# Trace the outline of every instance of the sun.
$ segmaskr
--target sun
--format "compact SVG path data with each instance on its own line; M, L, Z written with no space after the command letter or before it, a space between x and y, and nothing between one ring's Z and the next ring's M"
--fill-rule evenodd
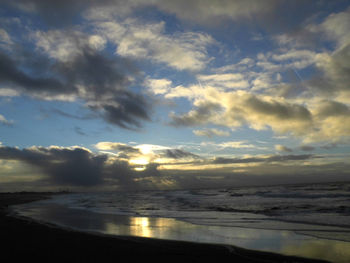
M143 145L138 145L137 147L143 155L144 154L149 154L153 152L153 145L145 144L141 144Z
M146 169L146 167L149 163L149 159L144 157L140 157L133 159L129 160L129 164L133 166L135 166L134 169L134 170L138 171L142 171Z

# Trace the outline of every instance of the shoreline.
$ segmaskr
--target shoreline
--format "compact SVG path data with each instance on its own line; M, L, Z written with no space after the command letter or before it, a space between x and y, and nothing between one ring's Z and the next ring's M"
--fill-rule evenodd
M186 260L186 262L200 262L209 258L234 261L235 262L328 262L322 260L310 259L293 256L287 256L275 253L258 251L246 249L229 245L222 245L157 239L140 237L118 236L90 233L72 230L41 223L23 218L11 216L7 208L12 205L21 204L49 198L52 196L61 193L34 193L27 192L23 193L0 193L0 224L1 238L4 244L3 249L5 255L12 259L25 255L28 259L30 258L44 260L70 260L75 259L80 261L93 259L105 262L114 261L118 258L131 259L142 259L149 257L170 261L181 260Z

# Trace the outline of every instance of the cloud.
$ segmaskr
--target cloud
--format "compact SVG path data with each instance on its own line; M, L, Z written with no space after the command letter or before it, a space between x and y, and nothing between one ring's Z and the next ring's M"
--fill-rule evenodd
M228 20L252 19L260 16L270 14L276 7L279 1L269 0L263 2L259 1L246 1L242 0L234 1L225 1L195 0L190 2L182 0L178 1L155 1L155 4L162 10L174 14L181 19L207 25L217 22Z
M205 102L200 102L195 109L185 114L179 116L174 114L175 113L170 114L171 120L172 118L171 124L175 126L194 126L202 124L206 124L215 114L215 112L217 112L221 110L221 106L217 103L213 103L204 101Z
M195 130L193 130L193 133L197 136L205 136L211 138L215 136L229 136L230 134L229 132L220 130L219 129L211 128L212 129Z
M66 148L54 146L46 148L44 147L34 147L22 149L4 146L0 146L0 159L23 161L34 166L37 166L50 176L50 179L53 183L61 185L90 186L97 185L102 183L103 166L107 156L93 156L89 150L82 148L75 147L71 148Z
M199 94L204 98L199 98L193 103L197 106L187 113L181 115L171 114L172 124L179 126L191 126L207 124L218 124L233 128L247 125L254 129L259 130L265 129L269 127L274 131L278 133L290 133L296 135L301 135L310 130L312 125L312 116L310 112L305 106L294 103L287 102L282 98L275 98L267 96L257 95L242 91L232 92L220 92L209 87Z
M283 145L275 145L275 149L280 152L293 152L293 151L292 149L287 147Z
M350 56L350 41L348 44L341 47L331 54L325 53L320 53L317 57L316 67L320 70L319 74L315 75L309 82L313 89L312 90L313 92L317 92L325 97L340 95L344 92L348 91L348 84L350 80L349 74L350 62L349 63ZM347 97L347 103L349 100Z
M350 108L346 105L336 101L326 100L319 103L317 109L316 108L316 113L319 118L325 118L335 116L345 116L350 114Z
M59 109L55 108L54 107L51 111L52 113L57 114L64 117L80 120L87 120L92 119L97 117L96 114L91 113L89 114L82 115L69 113ZM45 112L46 114L45 110L42 110L44 114Z
M31 76L23 71L17 67L17 61L12 59L4 53L0 53L0 83L11 86L12 84L16 88L23 89L30 93L39 95L43 96L49 92L52 97L59 94L63 94L68 96L72 93L69 85L65 86L60 80L56 78L42 77L37 77Z
M30 52L25 49L21 49L10 58L6 53L0 53L0 83L20 94L28 95L38 99L72 101L83 100L87 108L95 112L107 121L126 129L136 129L142 126L140 122L150 120L149 113L150 105L144 94L133 92L129 87L131 83L131 76L137 76L137 71L128 60L115 57L110 57L86 43L90 38L86 35L70 31L62 32L50 31L44 33L40 33L37 41L39 52ZM60 41L69 43L69 47L56 45L56 37Z
M251 163L272 162L276 162L293 161L297 161L306 160L314 158L320 158L313 155L307 154L309 155L274 155L266 157L259 157L239 158L228 158L220 157L214 158L213 163L216 164L225 164L244 163Z
M317 174L317 180L328 180L331 175L337 178L346 178L350 170L344 159L334 162L323 156L309 154L295 155L261 155L245 157L216 157L204 158L189 152L179 149L159 149L163 147L156 147L158 150L158 159L143 165L131 162L132 159L124 159L117 155L102 153L95 153L85 148L76 146L72 147L66 147L52 146L48 147L34 146L22 149L0 145L0 162L5 162L8 171L6 177L16 176L16 172L11 168L16 168L19 173L23 175L23 170L27 174L26 178L18 178L14 180L25 182L26 187L32 186L59 187L76 187L80 189L91 188L129 190L194 188L205 187L220 187L235 185L247 185L258 182L265 184L288 182L311 182L316 179L312 174ZM121 144L104 142L99 144L100 148L107 149L114 148L121 149L125 152L132 152L131 148ZM34 167L35 176L31 176L30 167ZM158 163L160 157L169 162ZM23 166L24 162L28 166Z
M328 16L322 24L313 27L313 30L323 31L327 36L329 38L337 42L338 46L340 46L347 45L350 41L350 34L348 29L350 26L350 8L345 9L347 10L337 13L333 13Z
M182 161L186 159L191 160L200 158L199 156L190 152L181 149L158 145L148 144L141 144L132 146L127 144L116 142L99 142L94 147L102 151L108 151L117 152L113 155L116 156L120 159L126 160L130 163L136 164L142 167L146 164L153 163L165 163L169 162L173 163L180 159Z
M264 116L268 116L268 118L279 120L291 120L289 121L295 120L306 121L306 122L311 120L311 114L308 109L301 105L293 104L286 102L280 102L276 100L272 100L268 101L261 99L256 96L248 96L245 101L249 109L254 112L258 115Z
M245 89L249 87L249 83L245 78L243 74L237 73L235 74L231 73L228 73L224 74L218 74L204 75L200 75L196 78L201 81L207 85L212 86L217 88L230 89Z
M146 186L140 186L137 180L144 177L155 177L160 174L157 170L157 164L148 164L143 171L136 171L133 166L126 161L106 154L96 154L85 148L79 147L64 147L54 146L46 147L34 146L27 148L21 149L14 147L9 147L0 145L0 160L12 160L26 163L41 170L47 177L48 182L54 186L91 187L102 187L113 186L122 189L127 189L134 190L140 187L144 189Z
M153 93L157 95L160 94L164 94L169 92L172 85L172 81L168 79L162 78L164 79L155 79L147 78L145 82L145 86L147 86L150 90Z
M100 150L113 150L126 152L131 153L141 153L139 149L135 147L125 144L117 142L100 142L96 144L95 147Z
M199 156L189 152L179 149L167 149L162 155L162 157L176 159L185 159L189 158L191 159L195 159L199 158Z
M283 53L279 55L275 54L270 54L269 60L270 66L273 59L277 62L286 62L295 69L302 69L312 65L316 70L313 77L308 80L304 81L312 94L326 98L336 98L340 99L345 96L346 102L349 102L348 86L349 80L349 64L350 34L348 29L350 25L350 21L349 17L350 11L350 7L344 11L330 14L320 23L312 22L308 21L304 26L293 32L287 32L276 37L278 43L289 49L283 49ZM320 48L326 44L328 49ZM310 47L314 50L305 49ZM261 60L261 66L264 66ZM312 41L312 45L308 44Z
M74 19L79 17L83 11L94 6L101 4L105 4L112 1L107 0L97 1L90 1L79 0L72 2L68 0L57 1L55 0L30 0L8 1L4 0L4 4L17 8L22 11L33 14L34 13L40 16L46 23L52 27L57 27L70 26Z
M0 47L6 49L10 49L13 44L13 42L11 38L5 29L1 28L0 29Z
M58 60L63 62L67 62L73 59L78 56L82 56L85 50L81 48L85 46L92 50L97 51L103 50L106 43L105 39L98 35L87 35L81 32L68 29L69 30L57 30L41 31L37 31L32 33L32 37L36 43L36 47L46 53L50 57Z
M308 143L320 141L326 141L330 143L335 143L349 140L350 125L348 125L350 118L350 108L345 104L336 101L328 100L321 100L315 105L313 109L313 113L314 119L317 124L317 130L315 130L307 136L305 142Z
M255 64L260 67L264 70L268 72L281 72L289 70L301 70L313 65L316 61L317 52L306 49L294 49L296 48L291 49L281 48L275 52L268 52L265 54L258 54L258 60Z
M304 145L300 146L300 149L303 151L311 151L315 150L315 147L308 145Z
M208 25L212 23L228 20L254 19L266 16L271 15L278 5L280 1L272 0L267 0L262 3L258 0L254 0L247 2L242 0L230 1L225 0L221 1L200 0L196 0L189 2L182 0L177 1L165 0L153 0L149 1L139 0L132 1L122 0L110 0L90 1L78 0L73 2L66 0L59 1L53 0L31 0L29 1L21 0L15 2L11 1L7 1L8 5L14 6L26 12L39 14L49 25L57 27L69 24L80 15L84 15L98 19L114 16L122 16L130 15L133 11L144 8L155 7L169 14L175 14L179 19L198 23Z
M239 149L246 148L255 148L255 146L251 144L247 144L247 141L227 141L229 142L225 142L218 144L217 145L217 146L225 148L235 148Z
M98 31L116 45L116 53L121 56L139 59L150 60L154 62L164 64L177 70L186 70L197 71L203 69L210 60L207 53L207 47L215 43L214 39L207 34L196 32L177 32L173 34L169 34L165 32L165 22L153 23L146 23L133 19L128 19L122 22L114 21L94 22Z
M14 122L11 120L6 119L1 113L0 116L0 124L6 125L9 126L13 125ZM0 145L1 147L1 143Z
M83 136L87 136L87 134L81 129L83 128L78 127L74 127L74 131L78 134Z

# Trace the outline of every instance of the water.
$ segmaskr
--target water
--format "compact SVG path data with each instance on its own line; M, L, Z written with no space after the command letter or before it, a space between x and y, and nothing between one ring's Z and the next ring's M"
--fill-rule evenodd
M326 259L336 262L350 262L350 183L334 183L332 184L318 184L218 189L164 191L152 191L100 193L79 193L56 196L52 199L23 205L15 208L19 214L41 220L86 231L95 231L107 234L137 236L214 243L231 244L253 249L272 251L287 254Z

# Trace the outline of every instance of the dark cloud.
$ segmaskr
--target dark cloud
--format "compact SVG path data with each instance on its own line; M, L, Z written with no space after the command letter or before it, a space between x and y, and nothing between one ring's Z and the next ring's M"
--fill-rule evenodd
M255 96L250 96L245 102L247 107L251 109L260 114L272 116L276 117L277 119L286 120L311 120L311 114L308 109L300 105L290 104L283 104L279 102L275 101L269 102L261 100Z
M286 146L282 145L275 145L275 149L278 151L283 152L293 152L293 149L290 148Z
M155 2L160 9L174 14L181 19L206 25L219 24L224 21L231 20L238 21L248 19L257 18L262 16L271 15L272 11L277 7L278 1L274 0L267 0L263 3L260 1L248 1L241 0L231 1L195 0L189 1L183 0L173 1L169 0L165 1L160 0Z
M337 144L335 143L331 143L324 145L319 148L327 149L328 150L333 149L337 147Z
M37 94L44 93L48 93L52 95L63 94L69 95L75 92L70 85L66 85L56 78L50 77L37 77L31 76L20 69L20 63L18 60L17 62L4 53L0 52L0 84L13 85L17 88L22 89L26 91L30 94L37 93Z
M22 52L24 50L17 50L15 54L10 58L7 54L0 51L0 83L17 90L24 94L40 99L51 100L57 99L70 101L79 99L83 100L88 108L97 113L103 118L110 123L128 129L136 129L141 127L141 122L150 119L149 114L150 104L144 95L133 92L130 88L129 76L137 76L137 71L130 61L114 56L110 58L105 54L94 49L83 43L87 43L85 37L68 31L67 34L71 34L70 38L75 39L76 48L77 52L70 57L69 61L59 60L53 60L45 56L39 52L34 52L29 55L28 52ZM72 114L69 113L61 115L72 116Z
M134 190L142 187L135 179L139 178L159 176L160 174L157 168L158 164L148 164L143 171L137 171L126 161L118 159L107 159L110 157L105 154L95 154L86 149L78 147L70 148L58 147L54 146L50 147L33 147L21 149L13 147L0 146L0 160L15 160L24 162L39 168L48 176L50 182L55 185L72 186L85 186L89 187L93 186L104 185L109 180L113 180L115 184L120 188Z
M300 146L300 149L303 151L311 151L315 150L315 147L308 145L304 145Z
M343 46L338 49L328 57L322 60L317 66L319 71L307 82L312 88L313 92L321 92L326 95L331 95L334 93L341 91L349 91L350 75L350 44L348 44Z
M299 161L311 159L316 158L320 158L322 157L311 155L313 154L306 154L302 155L279 155L268 157L266 161L269 162L275 162L292 161Z
M129 129L140 128L141 124L139 120L150 120L148 112L149 104L144 97L138 94L133 93L125 91L120 91L117 95L113 97L112 101L114 105L108 105L108 103L100 105L96 108L103 108L103 116L109 123L117 125L123 128ZM95 108L97 106L93 106L90 108Z
M49 111L51 112L60 115L64 117L80 120L87 120L92 119L97 117L97 115L92 113L87 114L83 115L74 114L66 112L62 110L55 108ZM47 111L45 109L41 109L41 111L45 114L47 114Z
M196 159L200 157L199 156L189 152L178 149L168 149L164 152L164 156L162 157L169 158L177 159L188 158L192 158Z
M326 101L322 103L317 112L317 115L323 118L324 117L336 116L345 115L349 115L350 113L350 108L346 105L342 103L334 101Z
M172 120L170 124L176 126L193 126L203 124L207 122L213 115L221 110L221 105L217 103L214 103L206 101L201 103L195 108L195 109L185 114L178 116L174 114L169 115L172 119Z
M66 148L52 147L48 148L42 147L34 147L22 149L0 146L0 159L15 160L23 161L30 164L38 167L50 176L50 179L53 183L61 185L90 186L101 184L103 181L103 169L107 156L103 155L96 156L92 155L89 151L82 148Z
M218 157L213 160L212 163L217 164L225 164L244 163L252 163L273 162L278 162L291 161L306 160L314 158L316 158L316 156L310 154L304 155L275 155L267 157L261 157L241 158L228 158Z
M51 26L64 26L69 25L75 20L73 19L78 19L82 12L88 8L99 2L94 0L78 0L74 1L64 0L21 0L17 1L5 0L4 3L11 7L14 7L27 12L30 13L34 12L39 15ZM102 2L109 2L107 1L99 1Z
M242 158L244 159L238 158L231 158L219 157L215 157L212 163L217 164L225 164L242 163L248 163L257 162L261 162L265 161L264 159L260 158L250 157L252 158Z
M94 146L97 147L95 148L102 150L114 150L125 153L126 154L139 154L141 153L139 149L139 148L134 147L126 144L115 142L100 142Z
M302 161L322 157L310 154L304 155L275 155L267 157L259 156L247 158L226 158L218 157L213 160L207 159L192 163L197 165L218 164L237 164L260 163L256 166L245 166L244 172L241 167L234 167L225 165L218 168L196 169L177 169L175 164L174 169L158 170L159 164L151 163L145 166L130 165L127 161L117 158L113 155L99 154L93 153L86 149L79 147L68 148L55 146L47 147L33 147L21 149L13 147L0 146L0 160L15 160L24 162L40 169L48 176L48 181L33 182L33 186L45 183L45 186L74 187L117 187L121 190L134 190L174 188L186 189L198 188L239 186L243 185L260 184L292 183L301 182L326 181L330 178L347 178L349 165L345 163L337 163L321 165L305 165L287 161ZM138 167L143 169L141 172L134 169Z
M127 161L116 160L111 164L105 167L105 177L108 181L108 179L117 180L117 184L120 189L127 190L132 190L147 189L149 186L145 184L138 179L155 177L160 176L160 173L157 168L159 165L151 163L145 166L143 171L137 171L133 169L136 167L131 167ZM139 180L133 180L137 179Z
M88 136L87 135L80 127L75 127L74 130L77 134L84 136Z

